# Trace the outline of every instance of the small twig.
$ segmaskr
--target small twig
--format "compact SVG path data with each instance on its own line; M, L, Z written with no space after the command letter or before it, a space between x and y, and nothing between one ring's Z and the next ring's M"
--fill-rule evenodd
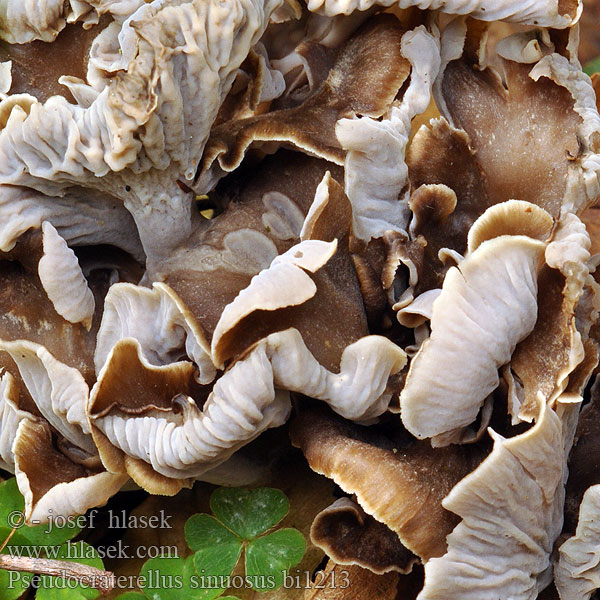
M0 547L0 553L2 552L19 527L20 527L22 522L24 519L24 514L22 513L20 517L19 521L13 528Z
M18 557L2 554L0 558L0 569L12 571L23 571L36 574L54 576L76 581L81 584L97 589L102 594L108 594L115 586L114 573L78 563L57 560L23 557Z

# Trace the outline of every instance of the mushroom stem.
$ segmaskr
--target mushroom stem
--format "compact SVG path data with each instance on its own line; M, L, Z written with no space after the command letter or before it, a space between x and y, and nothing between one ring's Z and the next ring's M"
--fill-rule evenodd
M163 183L157 182L151 194L131 191L129 197L125 199L125 206L132 215L138 230L141 243L149 263L160 261L171 254L175 249L184 244L196 227L192 214L193 196L182 192L175 183L168 187ZM157 193L155 189L163 189L163 193Z
M104 595L108 594L115 586L113 573L83 564L59 560L13 556L7 555L0 555L0 569L11 571L23 571L36 574L53 576L71 580L94 588Z

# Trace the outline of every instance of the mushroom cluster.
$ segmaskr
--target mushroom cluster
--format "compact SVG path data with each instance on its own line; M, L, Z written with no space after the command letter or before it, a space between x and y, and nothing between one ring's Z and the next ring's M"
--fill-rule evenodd
M268 429L289 424L290 438L313 470L335 481L342 497L315 517L310 536L335 564L361 566L374 579L425 565L420 599L532 600L553 582L562 600L587 599L600 584L600 470L589 465L584 448L597 457L597 395L578 414L598 365L600 290L584 212L600 197L600 122L593 85L576 56L581 0L46 0L42 2L5 1L0 20L0 467L16 474L29 522L86 512L132 483L154 494L172 495L198 481L251 486L261 469L248 444ZM382 585L381 598L394 599L399 587Z

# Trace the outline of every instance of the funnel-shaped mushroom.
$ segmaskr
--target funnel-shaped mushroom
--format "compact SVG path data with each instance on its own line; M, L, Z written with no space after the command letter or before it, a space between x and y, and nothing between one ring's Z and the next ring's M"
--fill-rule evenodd
M600 588L600 561L598 541L600 534L598 514L600 516L600 484L588 488L582 500L579 512L579 519L575 535L562 544L559 549L560 556L555 568L555 581L561 600L588 600L596 589Z
M16 473L19 487L25 498L25 514L28 521L46 521L52 513L68 515L82 513L90 507L105 503L127 480L126 476L109 474L102 466L91 436L86 411L89 393L88 382L93 379L93 345L98 328L103 297L111 279L118 280L122 265L118 255L105 255L101 258L94 252L83 253L80 262L51 225L45 221L42 232L30 231L21 236L11 251L0 255L0 272L4 284L0 301L3 311L0 320L0 362L3 368L0 443L0 457L5 468ZM89 327L66 320L57 310L77 321L77 289L93 303L86 308ZM87 272L87 280L80 266Z
M194 188L203 194L214 186L218 178L238 167L250 145L259 142L286 143L307 153L324 158L338 164L343 164L345 153L336 137L336 121L359 114L379 117L389 110L395 97L409 74L410 67L400 50L400 42L404 32L399 21L391 15L381 15L370 20L342 47L325 81L302 103L296 107L277 111L271 111L259 116L220 125L212 131L203 155L200 178Z
M53 515L75 515L84 514L89 508L105 504L125 483L129 478L125 475L109 473L102 466L96 456L90 456L62 441L63 448L53 439L54 435L50 426L42 421L23 419L19 425L13 445L15 456L15 472L19 488L25 499L25 515L28 522L39 523L45 522Z
M198 372L195 377L200 383L207 384L213 380L216 373L210 354L210 348L201 327L175 292L167 284L155 283L152 290L127 283L113 285L107 293L105 300L102 326L98 333L94 359L97 374L102 369L112 348L122 339L132 338L137 341L143 354L152 365L160 366L172 363L184 353L191 358L198 368Z
M0 341L0 351L8 352L17 365L23 382L41 414L57 431L72 443L92 454L95 449L89 434L90 432L85 411L88 397L88 387L78 370L61 363L42 346L21 340L13 342Z
M226 305L233 301L241 290L248 286L253 276L269 266L276 257L290 249L299 239L304 219L314 199L316 189L327 170L339 176L339 168L325 161L286 151L281 151L264 160L257 169L242 182L234 181L214 194L216 202L226 207L222 213L201 223L189 240L166 259L148 266L146 280L167 283L196 318L209 340Z
M4 372L0 381L0 459L4 468L16 474L18 486L25 499L25 515L27 522L46 522L53 515L81 515L90 507L102 505L122 487L129 477L109 473L102 467L90 435L84 411L87 400L87 387L76 370L59 363L43 348L27 342L3 343L3 349L17 353L19 370L15 372L17 380L8 372ZM37 409L46 416L47 420L31 413L24 409L30 394Z
M438 40L422 26L402 35L402 53L411 65L410 82L400 104L395 106L380 120L367 116L341 119L336 126L336 134L342 146L347 152L345 163L345 191L353 206L354 222L353 227L356 237L367 242L372 238L379 238L388 230L403 230L407 227L409 215L407 197L399 198L408 183L408 172L404 159L405 152L411 131L411 119L417 114L424 111L430 103L431 87L438 72L440 61Z
M30 97L7 108L0 133L1 177L3 183L28 186L51 195L62 195L66 188L77 185L99 189L121 199L133 214L148 255L161 256L187 238L192 229L191 196L177 185L178 177L189 180L193 177L211 126L241 64L266 27L270 17L283 1L256 2L232 0L226 10L218 2L213 5L196 0L182 3L127 3L128 19L114 21L99 33L90 49L88 79L72 87L79 101L73 105L61 96L52 96L43 104Z
M332 479L348 494L354 494L363 510L395 532L404 546L424 560L441 555L446 551L446 537L457 523L456 518L441 507L441 501L454 485L479 463L483 455L482 450L474 446L465 449L455 446L433 450L428 443L402 440L394 441L367 428L360 428L318 410L305 410L292 422L291 435L293 444L301 448L313 470Z
M335 563L346 565L357 565L379 574L394 571L407 574L418 559L400 543L398 536L385 525L364 512L360 506L348 498L344 497L339 499L316 516L310 531L311 541L324 550Z
M152 493L173 494L197 480L246 485L271 466L252 467L257 446L283 442L285 429L262 434L285 423L294 408L291 435L313 469L334 480L348 494L314 519L312 537L332 557L326 576L343 586L305 592L307 598L415 598L423 569L404 574L419 557L427 575L419 600L460 598L533 600L551 579L550 555L561 528L566 462L584 389L596 364L600 289L593 275L598 261L579 215L600 196L600 121L592 83L581 71L576 49L581 0L309 0L301 5L292 0L7 0L0 3L0 49L0 465L16 473L29 520L79 512L105 501L129 478ZM598 567L589 555L597 491L592 486L583 503L578 531L564 546L556 575L561 594L585 596L596 582ZM571 463L565 534L572 533L583 491L597 483L592 402L585 411Z
M522 55L531 40L526 35L512 39L515 52L509 55L498 45L502 73L486 66L485 33L479 28L458 19L444 31L442 70L434 88L437 106L451 124L466 131L477 162L484 174L485 188L491 204L516 198L535 203L544 208L555 218L559 218L561 206L579 211L595 200L600 190L597 173L600 125L589 78L581 72L579 63L571 57L569 47L560 54L552 43L542 35L535 41L545 49L530 59ZM529 177L522 178L523 169L527 170ZM497 115L493 120L487 117L491 114Z
M466 258L446 275L441 293L434 302L431 323L432 332L412 361L406 383L400 397L402 421L409 431L419 438L432 437L466 426L474 420L485 399L498 385L497 369L509 361L517 343L526 337L534 327L537 316L537 276L552 229L552 219L546 211L526 202L512 201L492 207L474 224L469 233L469 248Z
M409 204L413 213L410 245L422 235L426 243L416 277L402 297L400 308L424 291L440 287L454 256L464 255L468 228L490 205L516 198L538 204L558 220L562 209L579 212L598 196L598 135L600 129L591 86L573 56L574 35L570 32L563 45L545 31L514 35L498 44L494 55L486 45L486 27L477 21L457 19L446 27L442 36L442 69L434 87L436 105L452 125L443 118L419 129L408 149L407 156L412 192ZM456 207L451 211L450 192L456 193ZM530 57L526 49L533 44L539 51ZM521 177L524 164L530 177Z
M495 600L499 597L533 600L551 579L550 553L562 526L562 507L564 498L565 458L571 442L578 404L568 404L576 398L565 398L566 404L558 403L557 410L543 407L537 423L525 433L506 439L490 430L494 443L493 451L476 470L458 483L443 501L444 507L462 517L462 521L448 537L448 551L444 556L430 560L425 567L425 587L419 595L419 600L458 598L484 600Z
M504 20L527 25L538 25L544 27L564 28L573 25L579 17L582 7L579 0L505 0L431 0L309 0L308 5L309 10L330 16L366 10L375 5L386 7L397 6L402 9L413 6L426 10L439 10L445 13L460 15L470 15L475 18L486 21Z
M215 218L213 245L227 230L227 220L234 221L244 215L261 216L257 230L246 227L246 234L265 240L277 253L277 246L289 247L288 239L300 235L303 239L278 256L240 288L229 304L225 304L215 325L198 308L197 300L190 308L167 284L156 284L153 291L125 284L114 286L108 296L96 354L98 377L89 405L93 434L105 465L112 471L129 473L142 487L162 493L173 493L229 458L231 454L268 428L280 425L287 419L291 406L285 390L299 392L328 403L336 412L354 420L367 420L383 414L389 403L388 379L405 365L405 352L382 336L368 335L359 286L348 249L352 210L341 188L327 172L318 186L314 201L303 223L295 223L299 209L291 198L271 191L230 207L222 218ZM244 265L250 260L245 247L228 247L227 269L241 268L243 276L234 280L229 290L248 278ZM203 305L223 303L219 285L201 291ZM350 323L342 330L333 328L335 313L344 310ZM190 265L187 276L192 282L195 274ZM213 383L215 368L224 370ZM268 235L259 231L267 223ZM149 331L148 318L156 325ZM206 246L199 242L198 253ZM124 373L131 374L123 384Z
M144 358L136 341L125 339L116 344L110 353L92 393L89 408L93 436L104 464L111 472L128 473L138 483L154 493L174 494L196 477L225 461L239 448L256 437L267 428L281 425L289 415L290 405L287 394L275 391L270 363L262 348L250 353L246 359L239 361L216 383L201 410L189 395L196 386L192 362L181 362L159 367L151 365ZM126 386L122 381L126 372Z
M540 404L554 401L564 390L569 382L569 376L584 359L584 346L588 335L587 326L577 325L576 309L584 291L588 289L590 294L595 294L590 288L593 281L589 273L589 252L590 240L583 224L575 215L567 213L559 224L552 241L545 250L546 265L540 271L538 299L538 315L535 327L529 336L518 345L511 359L510 369L519 382L519 406L513 417L531 421L539 411ZM590 323L595 317L588 313L580 321Z

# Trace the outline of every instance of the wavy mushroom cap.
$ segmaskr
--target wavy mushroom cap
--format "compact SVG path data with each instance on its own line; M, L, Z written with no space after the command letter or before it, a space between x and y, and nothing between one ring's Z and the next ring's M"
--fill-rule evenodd
M101 315L104 296L111 283L130 276L139 277L139 267L132 267L132 260L122 253L90 247L80 248L77 255L49 222L43 221L40 232L34 229L20 236L10 251L1 254L0 262L4 283L2 301L4 309L0 325L0 364L2 368L2 427L0 455L4 467L16 474L19 488L25 497L25 513L27 521L45 522L51 514L78 515L91 507L103 504L122 487L128 476L109 474L102 465L90 433L87 411L90 382L94 380L93 349Z
M563 543L559 549L560 556L555 566L555 583L561 598L571 598L575 600L588 600L596 589L600 588L600 575L597 554L597 540L600 533L598 529L598 516L600 509L600 485L588 487L581 502L577 529L575 535Z
M400 43L404 31L399 21L391 15L379 15L369 20L340 48L336 59L322 84L297 107L272 111L255 117L223 123L212 131L202 159L200 182L194 186L202 193L214 186L216 178L238 167L251 144L265 142L287 143L311 155L317 156L338 164L344 164L345 153L336 137L336 121L359 114L380 117L388 111L410 72L408 61L402 56Z
M531 0L524 2L520 0L467 0L316 0L309 0L308 6L309 10L331 16L366 10L376 4L385 7L397 5L401 9L413 6L426 10L440 10L445 13L460 15L470 15L475 18L487 21L505 20L526 25L535 25L558 28L571 26L575 23L581 14L582 6L578 0L545 0L541 1Z
M127 480L128 476L109 474L101 464L91 438L85 412L87 400L87 387L77 371L58 362L43 347L24 342L4 343L1 347L17 358L17 380L8 371L2 374L0 389L2 393L1 410L0 459L4 468L16 474L18 486L25 499L25 516L28 523L46 522L52 515L69 515L82 514L89 508L103 504L120 489ZM30 402L36 408L34 413L28 411Z
M64 97L55 95L42 103L33 96L6 98L8 112L0 136L0 152L3 158L2 182L30 187L50 195L62 195L66 188L76 185L98 189L120 198L133 213L147 254L163 255L188 236L191 230L191 196L178 188L177 179L192 179L211 126L241 64L266 27L270 16L283 3L279 0L270 3L233 1L226 12L197 1L177 5L133 2L121 6L132 12L112 15L114 20L96 36L90 47L86 79L66 79L77 102L71 105ZM216 13L224 16L208 26Z
M432 450L428 444L415 441L394 441L372 431L342 421L321 411L305 410L291 423L291 441L302 450L312 469L332 479L348 494L355 494L358 503L364 511L396 533L402 545L425 561L434 556L441 556L446 550L446 537L458 523L455 517L442 508L441 501L457 482L473 469L483 456L481 450L475 446L467 450L457 446Z
M594 87L576 58L580 0L307 0L85 0L5 1L0 9L0 410L0 466L15 472L29 521L79 512L107 501L129 478L152 493L172 495L198 481L253 485L261 468L249 443L294 415L289 432L312 469L329 477L348 495L316 515L310 535L329 556L328 577L341 573L334 561L347 565L345 598L415 596L423 568L409 572L419 559L424 564L425 582L419 598L534 599L552 579L552 552L562 525L567 458L573 439L565 534L576 534L560 548L554 579L562 596L586 597L598 583L592 544L596 491L592 402L576 428L579 406L598 360L598 258L580 214L600 196L600 119ZM335 587L305 594L322 600L341 597ZM266 445L285 436L284 428L267 436Z
M473 422L485 399L499 384L497 369L508 362L518 342L525 338L534 328L537 316L537 275L553 226L552 217L542 209L526 202L512 201L491 207L475 223L469 233L469 250L464 260L446 274L441 292L434 301L431 319L431 337L425 341L411 363L405 386L400 397L402 421L409 431L419 438L434 437L468 425Z
M297 233L285 225L302 214L291 199L275 191L254 195L253 200L233 205L204 234L214 245L241 213L261 219L255 229L246 228L246 233L270 243L276 256L250 280L246 274L231 302L224 305L212 332L197 304L188 305L167 283L155 283L153 290L125 284L112 287L108 295L95 358L99 376L88 406L94 439L108 470L129 474L138 484L157 493L173 493L230 458L232 454L268 428L280 426L289 416L290 404L287 391L303 393L328 403L336 412L354 420L369 420L384 413L391 398L387 385L390 378L404 366L406 358L401 348L382 336L368 335L358 282L349 253L349 233L353 211L341 188L329 173L325 173L303 223L297 223ZM231 245L226 266L232 271L252 260L246 247ZM204 302L223 302L219 285L202 290ZM213 271L215 264L193 266L188 257L188 278ZM336 330L334 312L344 310L349 326ZM278 255L274 240L288 250ZM303 238L289 248L289 238ZM200 239L196 251L201 252L205 246ZM267 223L269 236L260 231ZM282 241L277 232L287 232ZM123 385L124 372L130 375Z
M475 470L456 485L441 504L463 519L448 537L448 551L443 556L430 560L425 567L426 583L419 597L423 600L456 597L491 600L497 598L499 592L515 598L535 598L551 579L550 553L562 526L563 481L565 474L565 444L569 445L573 423L570 413L577 412L579 404L558 404L558 413L551 408L543 408L537 423L527 432L506 440L491 430L494 441L493 451Z
M400 543L397 535L384 525L365 513L360 506L348 498L342 497L315 516L310 531L311 542L321 548L335 563L345 565L357 565L379 574L391 571L397 571L404 574L410 572L413 565L418 559Z

